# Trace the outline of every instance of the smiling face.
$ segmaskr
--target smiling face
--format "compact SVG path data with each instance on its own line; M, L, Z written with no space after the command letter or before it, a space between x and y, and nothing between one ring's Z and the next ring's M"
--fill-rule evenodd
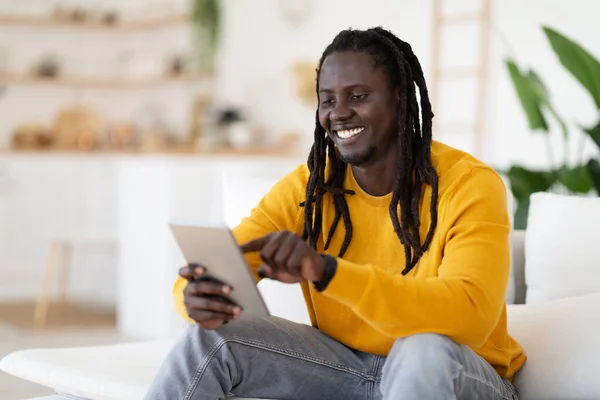
M398 130L397 118L399 98L397 90L393 89L384 70L374 67L370 54L362 52L344 51L346 52L335 52L326 57L321 68L319 78L319 120L321 125L335 144L343 161L352 165L362 165L395 153Z

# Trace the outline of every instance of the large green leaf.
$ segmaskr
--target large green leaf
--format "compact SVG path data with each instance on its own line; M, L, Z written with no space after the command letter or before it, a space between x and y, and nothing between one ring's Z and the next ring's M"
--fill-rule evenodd
M531 170L518 166L512 166L506 174L510 184L510 188L516 200L517 205L514 220L514 229L525 229L527 223L530 195L534 193L547 191L557 180L557 174L553 171L537 171Z
M528 70L526 76L528 79L532 88L536 91L536 94L540 100L547 101L549 100L549 92L546 86L542 80L537 73L532 70Z
M543 29L554 51L562 64L585 88L593 98L597 108L600 109L600 62L586 50L578 44L553 29L545 26Z
M556 173L553 171L537 171L531 170L518 166L513 166L508 170L507 174L513 194L517 199L528 199L532 193L547 191L556 181L557 177Z
M539 79L535 83L529 75L524 75L514 61L510 59L506 61L506 65L512 80L516 92L527 118L530 129L548 131L548 126L541 109L540 92L546 89L542 86L537 86Z
M594 127L590 128L584 128L584 130L591 138L596 144L597 145L599 150L600 150L600 120Z
M600 196L600 162L597 160L590 160L587 165L587 168L591 177L595 189L598 195Z
M586 165L570 168L563 167L558 172L558 179L566 188L575 193L587 193L591 191L594 186L594 182Z
M544 106L546 108L559 124L564 138L566 139L568 135L568 129L566 124L562 118L560 117L550 101L550 95L545 85L539 76L533 70L529 70L526 76L532 89L537 96L537 101L541 110Z

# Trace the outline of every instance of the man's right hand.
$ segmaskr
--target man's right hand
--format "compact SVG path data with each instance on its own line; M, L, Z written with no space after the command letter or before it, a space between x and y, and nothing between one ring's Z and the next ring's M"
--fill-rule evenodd
M241 312L241 308L233 303L227 296L234 289L222 283L206 276L206 268L196 265L191 264L179 269L179 275L188 281L186 288L184 290L184 302L188 316L204 329L210 330L219 328L228 321L238 318Z

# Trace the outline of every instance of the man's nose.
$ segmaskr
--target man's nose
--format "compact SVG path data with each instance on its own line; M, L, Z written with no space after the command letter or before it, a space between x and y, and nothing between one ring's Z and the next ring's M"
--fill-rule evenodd
M347 101L337 101L334 107L331 112L330 117L331 121L341 121L350 118L352 115L352 110L349 106Z

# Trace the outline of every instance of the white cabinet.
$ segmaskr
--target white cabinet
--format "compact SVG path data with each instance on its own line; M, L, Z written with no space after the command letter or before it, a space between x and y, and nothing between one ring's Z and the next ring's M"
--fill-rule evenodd
M48 247L54 241L67 241L75 243L74 263L82 266L72 271L71 295L76 297L80 295L91 297L97 302L110 302L115 293L113 285L98 285L78 278L81 269L86 268L88 277L93 272L110 273L110 269L103 264L114 262L114 240L116 231L113 166L97 158L42 156L31 154L3 157L0 163L3 168L3 187L0 191L0 216L1 224L0 237L2 241L0 248L0 299L28 300L36 297L40 289L42 272Z
M215 156L193 155L188 156L71 154L14 153L0 156L0 300L34 300L39 293L46 252L53 241L68 241L74 244L73 265L70 274L69 297L78 301L117 308L118 326L123 333L143 338L165 337L171 335L181 321L174 312L170 290L178 269L184 262L168 228L168 221L175 219L188 219L223 223L224 182L236 185L244 184L248 191L253 189L262 193L248 193L248 199L240 202L230 201L229 221L246 213L248 201L255 201L268 187L263 183L277 180L305 161L304 157Z

